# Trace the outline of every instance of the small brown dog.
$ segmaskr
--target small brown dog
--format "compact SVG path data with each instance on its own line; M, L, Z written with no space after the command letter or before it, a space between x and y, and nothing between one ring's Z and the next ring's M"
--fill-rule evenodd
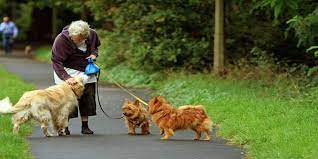
M210 135L212 128L213 123L206 113L204 107L201 105L195 106L191 105L187 105L179 107L180 108L175 108L162 97L159 96L152 99L149 103L149 109L151 117L153 122L155 122L157 126L160 130L161 135L165 134L164 135L163 139L167 140L174 135L174 131L176 130L189 129L193 130L196 134L194 140L199 140L202 132L206 135L204 140L210 140Z
M125 103L122 108L124 116L125 116L125 122L128 129L128 134L133 135L137 134L136 133L135 130L138 126L139 127L141 128L141 134L144 135L150 134L149 129L150 125L149 124L148 114L146 110L140 103L137 99L135 102L128 101L126 102Z

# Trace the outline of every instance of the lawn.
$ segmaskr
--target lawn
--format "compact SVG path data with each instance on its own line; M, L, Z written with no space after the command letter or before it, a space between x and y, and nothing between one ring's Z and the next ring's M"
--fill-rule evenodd
M159 85L156 93L166 96L174 105L195 104L201 104L205 105L210 116L219 126L218 135L223 137L236 144L241 145L246 149L248 156L259 159L270 158L277 159L281 158L286 159L316 158L318 151L318 116L318 101L314 98L318 91L305 95L303 94L295 95L293 91L285 89L283 94L281 94L281 88L289 88L280 82L275 86L267 86L257 82L223 80L219 80L208 75L182 75L178 74L169 77L166 81Z
M35 51L34 56L35 54L34 58L39 61L50 63L51 61L51 47L49 46L44 46L39 48Z
M26 138L32 131L32 123L24 124L20 130L20 135L13 135L12 132L11 115L0 115L0 159L31 159L32 155L30 150L30 146ZM7 96L9 97L12 103L16 103L21 96L25 91L32 90L34 86L25 83L18 77L5 71L3 67L0 67L0 79L1 83L0 88L0 100Z

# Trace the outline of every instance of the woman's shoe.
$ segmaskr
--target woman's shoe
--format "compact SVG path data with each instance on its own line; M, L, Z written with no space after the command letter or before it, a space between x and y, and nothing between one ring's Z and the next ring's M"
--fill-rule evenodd
M87 127L82 127L82 129L81 133L84 134L94 134L94 132Z

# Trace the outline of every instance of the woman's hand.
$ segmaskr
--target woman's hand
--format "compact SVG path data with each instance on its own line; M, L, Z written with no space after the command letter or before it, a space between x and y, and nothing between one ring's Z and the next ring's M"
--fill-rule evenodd
M92 54L85 59L88 59L90 58L94 60L96 59L96 55L94 54Z
M74 85L78 82L73 78L70 78L65 81L65 82L70 85Z

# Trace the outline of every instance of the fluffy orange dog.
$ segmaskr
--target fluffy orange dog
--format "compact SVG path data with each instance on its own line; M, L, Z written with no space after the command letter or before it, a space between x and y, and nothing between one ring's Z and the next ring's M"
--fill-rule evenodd
M179 107L180 108L175 108L162 97L159 96L152 99L149 103L149 110L151 115L152 121L156 123L157 127L160 128L161 135L165 134L163 138L160 138L166 140L173 136L175 130L189 129L193 130L196 134L194 140L199 140L202 132L205 134L204 140L210 140L210 135L212 128L212 123L211 119L207 115L202 105L195 106L191 105L187 105Z

